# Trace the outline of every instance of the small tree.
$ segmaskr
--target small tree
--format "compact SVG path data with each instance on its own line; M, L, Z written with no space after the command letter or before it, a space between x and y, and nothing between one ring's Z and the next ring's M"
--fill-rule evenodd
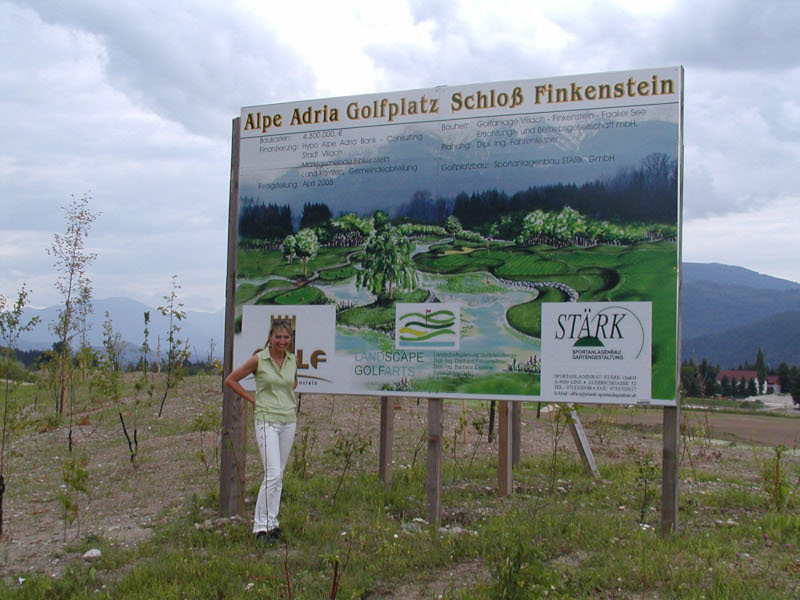
M125 422L122 407L123 385L122 358L126 344L122 339L121 334L114 332L110 314L106 311L103 326L103 339L104 351L100 361L99 381L98 386L106 398L111 400L117 409L123 432L128 445L132 466L136 468L134 443L129 434Z
M723 396L728 397L732 396L731 381L726 374L721 380L722 392L721 392Z
M0 536L3 532L3 498L6 487L5 476L6 451L7 441L10 433L9 412L10 397L13 374L10 367L13 359L20 334L28 331L38 323L39 318L35 316L23 323L22 314L27 301L27 292L24 284L18 293L16 302L11 306L7 306L7 298L0 293L0 338L2 342L2 358L4 365L4 387L2 425L2 435L0 443Z
M767 368L765 362L763 353L760 346L757 353L756 362L757 382L758 394L766 393L767 387Z
M149 406L154 396L155 390L155 384L149 360L151 351L149 340L150 311L144 311L143 316L143 342L140 348L140 358L138 366L141 376L134 384L134 409L131 435L122 415L120 413L120 419L124 434L128 443L130 460L134 469L138 468L137 460L138 452L138 411L141 393L146 394Z
M80 534L80 522L79 497L81 493L88 494L88 469L89 459L86 454L77 452L68 454L62 466L62 477L63 485L61 491L56 494L56 498L63 510L64 540L66 540L67 527L71 525L78 518L78 529L76 537Z
M87 275L88 266L97 258L96 253L87 252L85 248L85 240L93 223L99 215L90 211L89 204L91 197L89 191L78 198L73 196L69 205L65 207L67 228L64 234L55 233L53 243L47 252L55 258L54 266L60 273L56 283L56 288L62 297L63 303L52 329L60 343L57 356L57 410L62 415L67 415L67 406L66 397L73 373L73 363L71 355L72 343L76 335L80 333L91 302L91 282Z
M781 362L778 367L777 374L779 378L781 389L783 393L789 392L791 387L791 374L789 365L785 362Z
M800 371L797 367L793 367L791 371L791 378L790 393L792 397L794 404L800 405Z
M167 361L164 368L166 372L165 387L158 414L161 418L164 405L170 390L176 386L184 378L184 362L189 358L188 342L178 339L177 335L181 329L179 324L186 316L182 309L183 305L178 299L178 291L181 287L177 282L177 275L172 276L172 288L170 294L164 296L166 304L157 308L169 321Z

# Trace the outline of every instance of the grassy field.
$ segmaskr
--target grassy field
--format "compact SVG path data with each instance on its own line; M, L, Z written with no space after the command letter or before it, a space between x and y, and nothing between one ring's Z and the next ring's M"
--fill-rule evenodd
M76 395L72 453L87 455L88 491L77 495L81 518L64 529L59 502L69 423L54 417L49 391L32 386L14 392L20 419L12 437L5 499L0 598L324 598L477 600L508 598L642 599L646 598L795 599L800 592L800 499L788 488L780 506L775 502L769 469L780 463L787 485L795 485L800 472L798 457L769 447L751 448L747 443L717 442L691 428L682 435L679 533L659 535L660 441L657 431L634 424L634 417L659 412L599 406L581 411L600 471L596 479L585 472L554 410L536 418L536 404L523 406L522 460L514 472L514 493L505 499L497 497L496 445L489 442L486 403L469 402L462 417L460 402L446 403L441 523L425 523L426 404L412 398L396 400L393 483L386 489L377 478L379 401L375 398L304 396L295 444L287 469L281 518L286 540L275 547L257 546L250 532L252 501L261 475L250 425L247 450L247 513L242 520L217 520L217 457L221 394L219 377L190 377L168 399L162 419L155 418L159 402L136 396L130 379L121 406L110 405L86 386ZM132 468L117 414L121 411L139 429L138 469ZM80 558L89 548L100 548L102 556L91 563Z

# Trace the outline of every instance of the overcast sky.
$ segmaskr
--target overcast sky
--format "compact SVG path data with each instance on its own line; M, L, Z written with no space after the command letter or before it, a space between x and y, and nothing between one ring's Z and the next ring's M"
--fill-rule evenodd
M415 88L676 65L685 66L685 159L683 259L736 265L800 282L800 143L800 3L795 0L587 1L470 1L422 0L313 2L93 0L0 1L0 292L11 299L24 281L34 307L58 303L51 258L46 252L55 232L64 232L64 207L72 196L91 191L91 208L101 214L93 225L87 245L99 255L91 270L95 298L127 296L155 306L169 290L171 275L178 274L186 309L215 311L223 307L231 125L241 106Z

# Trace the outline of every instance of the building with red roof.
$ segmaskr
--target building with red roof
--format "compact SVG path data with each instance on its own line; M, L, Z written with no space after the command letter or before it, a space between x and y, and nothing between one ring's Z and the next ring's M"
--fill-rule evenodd
M781 393L781 388L779 376L774 375L767 375L767 381L759 384L756 370L721 370L717 375L715 380L720 384L725 376L731 382L739 383L743 378L745 382L749 382L751 378L756 381L757 387L760 387L759 392L761 394L773 393L777 394Z

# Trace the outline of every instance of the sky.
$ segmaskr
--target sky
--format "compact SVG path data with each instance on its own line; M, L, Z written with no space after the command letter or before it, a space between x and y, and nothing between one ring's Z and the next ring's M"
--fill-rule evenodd
M98 214L85 244L97 257L88 270L95 298L126 296L156 307L170 291L171 277L177 274L181 299L188 310L215 311L224 307L231 122L242 106L428 87L679 65L685 68L684 141L683 260L738 265L773 276L800 281L800 49L800 2L793 0L588 1L486 0L303 1L93 0L0 1L0 294L13 299L24 283L35 308L59 303L53 259L46 251L65 228L65 211L72 196L90 195L90 208Z

